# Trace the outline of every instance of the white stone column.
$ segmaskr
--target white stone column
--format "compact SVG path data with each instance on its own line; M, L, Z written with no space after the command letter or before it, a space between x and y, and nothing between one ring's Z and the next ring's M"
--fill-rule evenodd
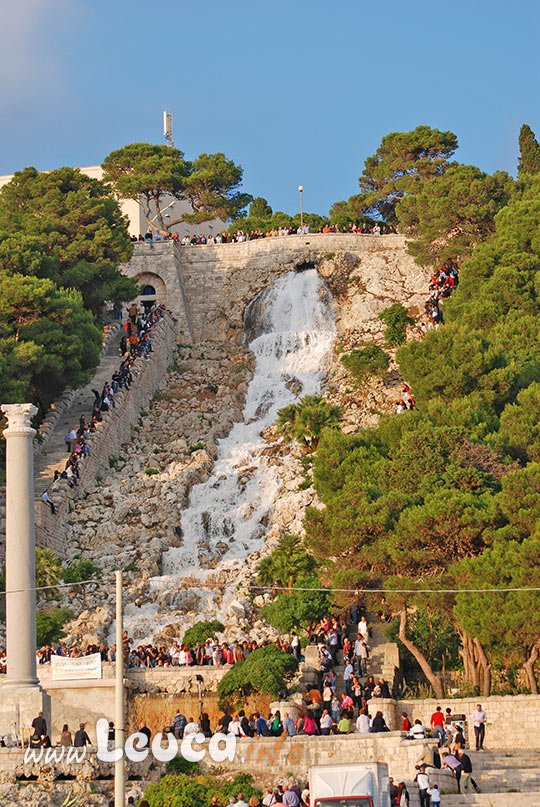
M7 443L6 456L6 592L7 674L4 687L25 688L39 686L36 671L36 627L34 499L33 438L36 432L31 425L31 417L37 413L37 408L29 403L19 404L5 404L0 407L9 422L3 433Z

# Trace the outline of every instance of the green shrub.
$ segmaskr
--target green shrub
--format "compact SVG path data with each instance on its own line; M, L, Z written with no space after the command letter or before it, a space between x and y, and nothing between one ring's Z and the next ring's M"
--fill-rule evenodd
M91 561L87 560L79 560L79 561L71 564L63 571L62 575L64 582L74 584L101 577L101 569Z
M268 645L253 652L243 661L234 665L221 680L218 685L218 704L220 708L225 709L244 702L247 697L253 694L265 694L275 696L282 690L286 688L288 682L292 679L298 668L298 662L295 657L278 649L275 645Z
M150 467L146 469L145 469L144 473L147 475L155 475L159 473L159 469L153 468L154 467Z
M351 373L359 385L363 385L370 376L381 376L388 369L389 363L389 357L377 344L367 344L366 345L352 351L351 353L341 357L341 360L347 371Z
M205 621L199 621L186 631L182 640L182 644L186 644L190 647L194 647L197 642L204 643L209 637L213 637L217 633L224 631L224 625L217 620L207 620Z
M253 787L253 778L248 774L237 774L231 782L225 782L222 777L218 778L210 775L191 777L184 774L176 775L170 774L165 776L157 783L152 783L146 788L144 796L151 807L208 807L212 797L215 795L219 804L228 804L231 796L237 797L238 792L242 792L245 800L249 801L252 796L261 797L262 793Z
M190 761L180 755L174 758L167 763L166 768L167 773L179 775L182 774L191 776L199 773L200 769L199 763L195 761Z
M413 325L415 320L409 316L404 306L400 303L396 303L381 312L378 316L378 319L384 322L386 326L384 338L385 342L388 346L394 346L403 344L406 340L405 332L408 324Z
M194 445L190 445L189 448L189 453L191 454L199 450L203 450L205 448L205 444L203 442L199 442Z
M38 610L36 614L36 640L38 648L56 642L65 637L65 633L62 629L66 622L73 618L73 613L67 608L52 608L45 610Z

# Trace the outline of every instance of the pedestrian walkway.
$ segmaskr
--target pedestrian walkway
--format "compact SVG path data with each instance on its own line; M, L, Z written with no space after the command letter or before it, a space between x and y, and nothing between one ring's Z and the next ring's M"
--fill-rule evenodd
M110 382L113 373L120 366L121 360L119 347L123 332L121 328L114 332L110 338L100 363L92 379L74 395L71 405L58 420L49 441L43 450L35 459L35 497L39 498L42 494L52 483L55 470L63 472L68 456L64 439L65 435L73 427L78 428L80 415L84 414L89 423L94 399L92 388L101 391L105 382Z

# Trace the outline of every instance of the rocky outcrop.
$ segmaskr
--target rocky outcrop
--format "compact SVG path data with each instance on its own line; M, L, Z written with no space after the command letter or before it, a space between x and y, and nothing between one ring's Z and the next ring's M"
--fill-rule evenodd
M80 555L93 561L105 573L114 567L124 569L128 583L126 594L128 615L147 614L147 635L164 644L180 636L196 620L218 616L226 625L226 638L272 638L276 633L257 616L268 596L251 589L260 557L270 553L283 531L302 534L306 506L321 506L302 466L303 448L285 444L272 427L265 432L265 461L276 470L280 490L265 525L265 539L259 552L254 552L242 562L222 562L228 547L212 546L201 539L197 551L202 578L191 576L175 580L175 590L152 586L152 578L162 574L162 554L172 547L182 547L181 514L192 486L209 478L216 454L216 444L242 417L244 399L254 367L254 356L239 344L245 307L268 282L268 275L314 264L334 295L337 335L335 350L325 383L325 394L343 408L345 432L375 424L381 412L393 410L403 384L393 359L386 375L358 390L341 363L342 354L369 341L383 345L384 328L377 315L394 302L402 302L413 316L421 312L428 288L428 275L419 269L405 252L403 238L357 238L363 249L354 253L338 235L334 251L324 253L305 243L281 255L268 250L254 254L248 272L234 271L221 252L221 301L226 332L216 319L213 340L179 347L165 384L154 397L148 412L142 411L131 441L109 456L109 468L86 498L78 501L69 518L69 558ZM100 591L71 594L68 602L79 616L69 627L68 644L105 641L109 633L114 613L112 592ZM183 270L205 254L208 265L218 257L214 250L184 249ZM207 312L212 310L213 291L208 298ZM246 483L251 469L245 468ZM192 321L200 321L201 311Z

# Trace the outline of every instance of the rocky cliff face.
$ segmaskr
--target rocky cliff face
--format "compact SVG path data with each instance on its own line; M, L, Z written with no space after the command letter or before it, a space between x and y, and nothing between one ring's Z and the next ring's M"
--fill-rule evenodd
M127 625L137 626L137 637L168 641L181 636L188 626L199 619L217 617L226 623L227 637L263 638L274 633L257 618L257 606L264 604L264 596L249 598L249 586L260 556L270 552L283 531L302 533L305 507L317 503L314 488L300 489L303 476L300 447L285 445L271 427L262 434L267 444L265 462L276 471L278 494L264 524L264 540L260 549L240 562L222 563L227 549L202 538L197 547L199 573L175 579L174 590L154 585L153 578L163 573L163 552L183 545L181 514L193 486L208 479L216 456L216 442L229 432L234 423L242 420L245 397L254 369L254 355L235 340L179 346L164 390L154 398L149 413L143 413L132 440L118 455L110 456L109 470L85 499L76 503L69 523L69 553L93 560L105 573L116 567L126 570ZM325 394L343 407L345 432L376 423L379 413L394 409L403 384L393 360L386 375L359 391L340 362L342 354L368 341L383 345L383 325L376 316L393 302L402 302L413 316L420 313L427 295L428 278L402 250L384 250L382 246L361 257L345 250L310 256L333 295L337 333L335 345L324 383ZM101 642L108 637L114 613L112 585L110 593L103 589L69 598L70 607L80 615L69 627L68 644ZM232 276L237 301L231 314L233 330L259 283ZM244 485L249 484L252 468L243 469ZM412 328L408 338L419 335Z

